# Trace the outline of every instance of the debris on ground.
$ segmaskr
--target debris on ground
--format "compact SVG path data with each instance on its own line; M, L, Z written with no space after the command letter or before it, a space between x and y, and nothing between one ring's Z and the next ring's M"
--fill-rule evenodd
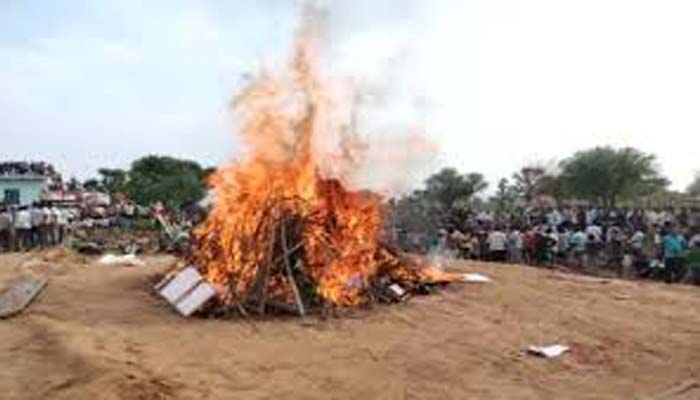
M191 226L188 224L179 224L168 221L163 215L157 213L156 219L161 227L160 247L167 252L178 254L185 254L190 246L191 241L190 232Z
M72 246L78 253L86 255L100 255L104 253L104 247L98 243L94 242L87 242L83 241L81 242L75 242Z
M4 318L8 318L18 314L28 307L33 300L38 296L48 283L48 279L44 278L25 277L19 280L9 287L0 292L0 319Z
M492 280L488 277L484 275L476 273L464 273L463 275L462 273L460 280L461 282L472 283L490 283Z
M138 229L108 228L93 228L91 229L78 229L69 240L69 246L82 254L89 255L100 255L108 252L125 253L142 253L151 254L159 251L158 230Z
M99 263L103 265L112 265L135 266L142 266L146 264L141 260L134 254L118 255L111 254L107 254L100 258Z
M571 350L569 346L557 344L551 344L553 345L537 346L530 346L527 350L528 353L534 355L550 359L558 357Z

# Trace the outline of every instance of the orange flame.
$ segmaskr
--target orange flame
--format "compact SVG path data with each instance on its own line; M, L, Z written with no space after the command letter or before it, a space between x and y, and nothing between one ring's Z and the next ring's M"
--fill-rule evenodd
M327 302L338 305L355 305L367 300L367 289L383 267L400 268L400 262L380 252L380 233L383 219L381 196L365 191L348 191L339 178L321 177L320 162L337 161L340 156L321 153L317 146L319 137L333 135L342 138L342 134L329 119L332 112L327 94L318 76L312 42L306 39L299 42L291 64L290 75L282 78L264 74L249 85L233 102L234 110L242 121L241 136L248 152L240 162L222 167L213 175L210 183L216 199L215 206L205 221L195 229L196 249L193 256L209 283L229 288L225 301L237 301L251 289L261 268L271 262L275 248L274 225L283 215L290 215L304 221L300 239L304 250L304 269L313 282L317 296ZM284 300L293 296L288 283L278 278L278 282L270 282L269 295Z

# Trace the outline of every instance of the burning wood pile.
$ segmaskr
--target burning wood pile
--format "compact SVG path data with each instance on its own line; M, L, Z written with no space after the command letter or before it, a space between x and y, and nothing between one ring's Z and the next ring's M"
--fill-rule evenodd
M209 268L213 263L206 264L207 257L223 250L207 233L199 237L201 271L207 281L214 283L222 295L214 312L238 311L242 314L292 313L304 316L309 312L326 311L336 306L355 306L383 302L387 303L402 301L412 294L428 294L432 286L454 280L455 276L425 267L403 256L378 240L378 227L374 226L369 237L358 235L352 229L359 224L366 224L370 221L345 219L337 207L345 211L356 197L373 202L374 198L368 194L341 192L333 200L345 202L328 208L324 207L308 215L304 210L311 206L298 199L275 199L266 207L262 207L260 219L252 235L242 240L240 245L247 250L240 253L239 264L230 269ZM336 181L318 181L324 184L343 190Z
M327 88L319 78L312 38L307 37L298 42L289 73L281 76L263 75L251 83L232 103L241 122L240 129L242 141L247 151L243 159L218 169L210 183L217 202L206 220L194 230L194 249L191 259L206 283L215 288L218 294L214 312L234 310L244 315L289 312L301 315L333 308L402 300L412 293L424 292L429 285L454 280L453 276L428 268L423 268L382 243L383 203L381 196L368 191L347 189L361 149L347 124L339 123Z

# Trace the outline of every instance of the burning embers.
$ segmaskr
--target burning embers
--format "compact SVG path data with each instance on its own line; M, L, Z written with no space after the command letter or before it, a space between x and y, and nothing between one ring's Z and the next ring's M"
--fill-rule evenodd
M380 242L383 219L382 198L375 193L346 190L345 176L332 177L322 169L330 164L335 171L347 169L348 144L347 129L335 121L330 99L318 78L309 41L298 44L289 77L262 76L247 87L234 103L235 110L242 121L241 134L248 153L241 162L220 168L210 182L217 201L208 218L195 230L195 248L192 261L200 270L205 280L219 290L218 305L246 313L265 313L272 310L291 311L303 314L330 306L350 306L400 299L431 282L452 279L435 271L422 270ZM335 142L344 149L336 154L321 150L322 145Z

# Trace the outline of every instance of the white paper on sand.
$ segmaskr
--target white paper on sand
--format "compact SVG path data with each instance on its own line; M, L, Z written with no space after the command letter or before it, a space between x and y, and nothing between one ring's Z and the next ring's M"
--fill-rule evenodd
M472 283L487 283L492 282L490 278L481 274L475 273L463 273L460 280L463 282Z
M144 262L138 258L133 254L119 255L107 254L100 258L99 263L103 265L115 265L138 266L143 266Z
M527 349L529 353L547 358L554 358L558 357L567 352L570 351L570 347L565 345L555 344L554 345L538 346L531 346Z

